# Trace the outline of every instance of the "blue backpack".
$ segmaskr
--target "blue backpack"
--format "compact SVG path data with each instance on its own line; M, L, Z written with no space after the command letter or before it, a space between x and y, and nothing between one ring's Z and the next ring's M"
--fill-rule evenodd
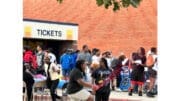
M123 68L122 66L122 70L120 76L121 76L120 89L123 91L128 91L128 90L130 86L130 71L128 70L128 66L124 66Z

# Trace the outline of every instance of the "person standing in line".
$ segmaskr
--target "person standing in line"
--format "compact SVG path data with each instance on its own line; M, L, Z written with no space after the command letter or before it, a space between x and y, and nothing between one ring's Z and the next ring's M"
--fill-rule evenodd
M94 51L94 55L92 57L91 69L91 73L92 72L99 67L100 63L100 51L101 50L97 49L95 50Z
M71 54L71 50L70 49L66 49L66 51L60 58L60 62L59 62L61 65L62 69L62 73L65 80L68 80L69 79L69 75L72 67L73 65L73 59Z
M83 45L82 50L78 55L77 60L77 61L80 60L85 60L86 64L87 62L86 73L84 78L87 82L88 80L89 82L90 78L88 78L88 75L90 71L88 70L90 70L91 58L91 54L89 53L89 49L87 45Z
M108 65L108 67L111 67L111 64L113 59L112 52L108 51L106 53L106 57L105 57L107 61Z
M28 100L26 101L31 101L32 99L32 91L34 82L35 82L33 78L34 78L34 74L32 74L30 68L31 70L31 65L27 63L24 63L23 66L23 81L26 83L27 95Z
M77 44L75 42L72 46L71 50L72 50L71 54L73 59L73 65L71 69L73 69L75 67L77 58L79 53L80 53L80 51L77 47Z
M101 58L100 61L100 67L93 72L92 75L92 79L93 77L92 82L95 83L97 85L102 85L105 81L110 75L112 71L110 70L108 66L107 61L105 58ZM101 88L99 88L96 92L95 97L95 101L109 101L110 91L111 91L110 88L110 82L105 83Z
M112 55L112 52L108 51L107 50L105 58L107 61L108 67L110 67L110 69L114 70L113 69L112 67L111 69L111 65L113 60L114 59ZM111 89L114 90L115 90L114 78L113 80L112 78L111 83Z
M138 91L138 95L141 96L142 96L142 88L144 81L144 67L146 66L146 62L145 49L142 47L140 47L138 51L139 52L136 52L132 53L132 57L131 64L132 62L131 67L132 67L131 78L131 87L130 87L128 95L131 96L132 96L132 93L135 86L137 84L139 89Z
M48 51L48 56L50 57L50 61L54 63L57 63L56 57L54 53L53 54L53 49L52 48L48 48L47 53Z
M71 53L73 61L72 67L71 70L75 67L78 54L79 54L80 50L73 50L73 52Z
M146 65L147 63L149 78L150 82L146 95L149 97L154 97L155 93L152 92L152 91L154 87L157 76L158 67L157 64L157 49L154 47L152 47L150 53L147 58L147 62Z
M127 61L124 60L126 59L126 56L123 54L119 56L118 60L113 60L113 62L112 63L115 63L115 64L113 64L114 65L112 68L115 70L115 69L120 68L120 71L122 71L122 67L128 64L126 63ZM117 88L117 90L120 90L119 86L120 87L120 83L121 83L121 75L120 74L116 75L116 88ZM115 64L117 64L115 65ZM121 73L121 72L120 73Z
M42 47L42 45L37 45L37 51L36 55L37 63L37 74L44 74L45 73L43 65L44 65L44 53Z
M36 56L34 55L32 49L31 51L30 46L25 46L24 48L25 52L24 50L23 61L23 63L27 63L31 66L31 70L32 69L34 74L36 74L37 64L36 60Z
M83 45L82 50L78 55L77 60L77 61L80 60L85 60L88 65L88 67L91 63L91 54L89 53L89 49L87 45Z

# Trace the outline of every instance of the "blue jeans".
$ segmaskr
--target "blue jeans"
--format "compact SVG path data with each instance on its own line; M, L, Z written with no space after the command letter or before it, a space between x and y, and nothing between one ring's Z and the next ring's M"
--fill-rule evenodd
M70 74L71 69L62 69L62 75L65 77L69 76Z

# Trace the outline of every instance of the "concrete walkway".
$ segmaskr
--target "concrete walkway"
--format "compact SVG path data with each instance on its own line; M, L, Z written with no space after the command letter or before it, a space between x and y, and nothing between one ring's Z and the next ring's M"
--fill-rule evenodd
M128 96L128 92L116 91L111 91L110 97L109 101L157 101L158 97L158 96L153 97L155 98L150 98L145 95L147 94L143 94L143 96L138 96L138 94L134 94L133 92L133 96ZM62 96L62 90L58 89L57 91L58 95ZM68 100L63 100L66 101L70 101Z
M153 97L155 98L150 98L145 95L147 94L143 94L143 96L141 97L137 95L139 94L134 94L133 92L133 96L128 96L128 92L113 91L111 91L110 97L110 101L157 101L158 96Z

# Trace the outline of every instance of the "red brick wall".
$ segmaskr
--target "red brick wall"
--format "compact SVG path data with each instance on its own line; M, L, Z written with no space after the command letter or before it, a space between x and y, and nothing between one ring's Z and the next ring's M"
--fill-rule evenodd
M124 8L117 12L113 12L112 9L108 9L108 10L103 7L97 7L96 0L64 0L62 4L57 3L56 0L23 0L23 17L26 18L46 20L62 22L66 22L77 23L79 24L79 33L78 48L81 49L82 45L85 44L89 45L90 49L96 47L101 49L102 51L107 50L112 50L114 55L119 55L120 51L123 51L127 56L132 52L137 50L141 46L145 47L147 51L151 46L157 46L157 0L144 0L138 8L134 8L130 7L127 9Z

